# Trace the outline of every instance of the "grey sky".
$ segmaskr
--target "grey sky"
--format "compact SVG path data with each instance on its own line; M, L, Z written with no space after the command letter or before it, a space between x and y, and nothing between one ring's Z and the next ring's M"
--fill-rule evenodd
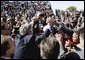
M84 1L48 1L51 3L53 11L56 9L65 10L66 10L66 8L70 6L74 6L77 7L77 10L83 9L84 11Z

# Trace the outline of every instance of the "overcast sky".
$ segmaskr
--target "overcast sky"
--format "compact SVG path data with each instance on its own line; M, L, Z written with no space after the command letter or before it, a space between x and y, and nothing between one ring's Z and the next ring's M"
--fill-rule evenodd
M51 3L53 11L56 9L65 10L66 10L66 8L70 6L74 6L77 7L78 10L83 9L84 11L84 1L48 1Z

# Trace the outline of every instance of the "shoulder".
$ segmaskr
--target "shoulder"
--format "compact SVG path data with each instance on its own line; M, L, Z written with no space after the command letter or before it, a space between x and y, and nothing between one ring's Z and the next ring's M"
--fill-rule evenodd
M61 59L80 59L80 56L75 52L68 52L70 53L66 53Z
M26 43L30 42L30 40L35 40L36 36L35 38L35 35L26 35L23 39L25 43Z
M22 39L28 39L32 37L32 35L27 35Z
M50 29L50 26L48 25L46 25L43 29L44 32L46 29Z

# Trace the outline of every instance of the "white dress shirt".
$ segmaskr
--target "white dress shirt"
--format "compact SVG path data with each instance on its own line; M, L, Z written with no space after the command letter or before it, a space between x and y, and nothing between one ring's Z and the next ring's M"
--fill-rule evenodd
M52 25L48 24L43 28L44 33L47 29L49 29L51 33L51 26Z

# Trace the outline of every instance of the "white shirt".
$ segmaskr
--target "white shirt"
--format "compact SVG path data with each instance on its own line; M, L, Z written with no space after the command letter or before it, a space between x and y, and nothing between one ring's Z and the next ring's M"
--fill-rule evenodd
M43 29L44 33L48 28L51 32L51 27L48 23Z

